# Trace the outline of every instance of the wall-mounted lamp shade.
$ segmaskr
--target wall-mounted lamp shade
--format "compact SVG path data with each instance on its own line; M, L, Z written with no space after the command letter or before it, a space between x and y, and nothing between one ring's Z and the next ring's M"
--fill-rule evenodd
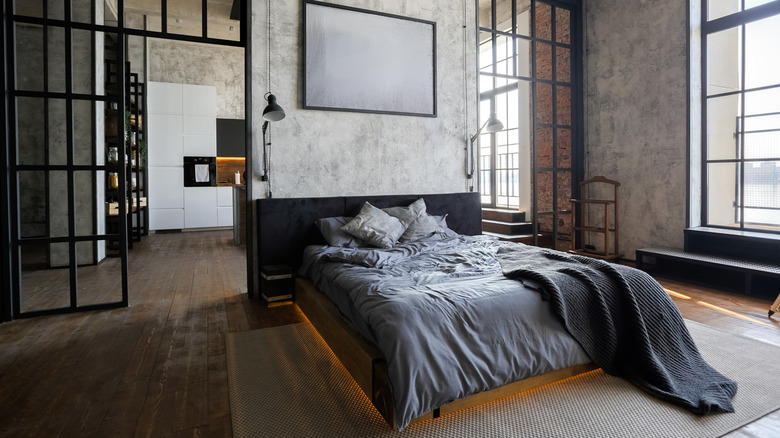
M471 143L475 142L480 133L485 130L490 133L494 133L502 130L504 127L503 123L496 116L495 112L491 112L488 119L470 139Z
M273 94L269 94L267 98L268 104L263 111L263 115L262 116L264 120L275 122L281 120L285 117L285 113L281 106L276 103L276 98Z
M493 133L496 132L501 131L504 127L503 123L499 120L494 112L491 112L490 116L487 123L486 128L487 132Z

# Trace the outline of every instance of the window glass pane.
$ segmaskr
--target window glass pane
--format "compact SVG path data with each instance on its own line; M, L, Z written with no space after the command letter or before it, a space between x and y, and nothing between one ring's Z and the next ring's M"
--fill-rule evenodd
M530 28L531 30L531 17L530 10L531 0L516 0L516 26L515 33L518 35L531 36Z
M125 26L132 29L144 29L145 25L147 30L157 31L161 31L161 1L135 0L124 0L124 17ZM168 19L170 27L170 22L175 21L175 18L171 18L170 12L172 8L171 4L175 2L168 1ZM110 11L115 18L117 15ZM199 5L197 11L200 11L201 7ZM146 16L146 25L143 17ZM107 13L107 21L108 19L109 11Z
M570 210L571 206L572 193L571 192L571 171L556 171L557 179L557 202L556 209L557 211L566 210ZM561 232L560 228L558 231Z
M207 6L208 22L207 37L212 38L235 41L240 41L240 21L229 19L233 5L242 3L229 1L217 2L209 1Z
M553 123L553 110L552 87L550 84L540 83L536 83L537 97L536 108L537 106L537 119L540 123L551 124Z
M712 34L707 35L707 95L713 95L741 89L741 27L736 27Z
M93 124L94 106L94 102L81 100L73 100L74 124L74 139L73 143L74 153L74 164L79 165L90 165L96 162L96 149L94 140L96 137L96 132Z
M739 95L730 95L721 97L707 99L707 127L706 132L707 150L706 159L710 160L733 159L739 157L738 146L739 137L737 133L739 129L740 101Z
M571 82L571 53L570 49L558 46L555 47L556 55L556 81L567 83Z
M69 216L68 199L69 196L67 172L63 171L54 171L49 172L48 191L48 212L49 236L54 237L64 237L69 235L68 228L68 220Z
M548 80L552 80L552 45L543 43L536 43L536 77L539 79Z
M556 42L564 44L570 44L571 34L571 15L569 10L559 8L555 8L556 20Z
M65 58L65 32L64 28L58 27L49 27L44 28L47 35L48 55L46 58L48 70L47 74L48 78L48 91L53 92L66 92L65 73L66 69Z
M44 113L44 99L40 98L16 97L17 124L16 128L18 141L17 156L18 164L31 165L41 165L46 164L45 135L45 120L42 116Z
M514 53L513 40L508 37L500 35L496 35L495 41L496 51L496 66L495 73L502 75L514 75L513 54Z
M68 307L70 303L70 292L68 286L70 279L70 273L68 269L49 269L58 266L68 266L68 243L62 243L52 244L40 243L20 245L22 270L21 271L20 307L23 312L63 308ZM60 265L53 266L49 263L50 259L58 262Z
M780 160L774 161L753 162L745 164L745 176L744 180L745 186L745 223L755 224L765 226L780 226Z
M489 0L479 0L478 4L479 10L479 27L484 28L492 29L492 2Z
M745 159L780 159L780 88L773 88L747 93L745 95L746 114L745 125Z
M16 73L17 89L27 91L44 91L44 54L43 31L41 27L20 23L15 24L16 32L16 53L25 55L16 57Z
M67 140L68 136L67 125L67 110L66 112L67 101L62 99L48 99L48 114L46 114L48 121L48 154L49 164L54 165L63 165L67 164Z
M557 129L557 140L556 144L557 152L557 166L561 168L571 168L571 129Z
M531 44L530 40L521 38L516 38L516 52L517 76L530 77L531 75Z
M81 94L92 94L95 89L94 81L95 71L93 64L93 55L96 59L100 55L93 47L92 40L93 36L91 32L84 30L72 29L72 57L71 57L73 77L73 92ZM103 53L103 47L99 52Z
M536 146L536 167L547 168L553 167L553 132L552 128L541 127L537 129Z
M122 301L121 276L121 258L108 258L103 260L96 266L84 265L89 262L88 258L94 253L93 242L77 242L78 270L78 305L83 306ZM106 247L106 240L97 240L98 247Z
M739 174L738 175L739 164L735 163L710 163L707 167L707 217L709 225L734 226L739 224L739 219L737 215L738 196L739 192L738 188Z
M780 84L780 36L780 15L747 24L745 28L745 88L748 89Z
M552 29L551 6L540 2L535 2L536 38L550 41L552 38Z
M507 105L507 94L499 94L495 96L495 111L496 115L504 124L506 129L506 122L508 118ZM489 113L484 113L483 117L489 116Z
M202 0L179 0L175 2L168 2L168 13L167 20L168 32L178 34L194 36L203 36L202 27L202 14L207 11L202 11Z
M483 74L479 74L479 92L482 93L493 89L493 77L488 75Z
M96 193L97 177L94 172L84 171L74 172L75 189L75 205L76 235L83 236L96 234L97 226L97 208L96 203L97 195ZM93 260L86 262L81 261L82 257L80 257L80 263L91 263L95 261Z
M518 104L518 89L507 92L507 118L502 120L506 129L517 129L519 121Z
M94 24L95 18L92 13L92 2L96 3L96 6L104 2L92 0L71 0L71 17L74 22Z
M556 109L557 117L556 124L561 125L571 125L571 88L566 86L556 86Z
M59 0L45 0L47 4L47 8L46 15L49 18L54 19L65 20L64 9L65 1Z
M741 4L742 0L708 0L707 5L707 20L710 21L741 11Z
M43 18L44 13L43 8L44 0L13 0L14 6L14 14L30 17Z
M553 211L553 205L554 201L553 194L553 190L554 180L552 171L537 172L537 195L539 212L549 212ZM552 231L551 227L546 231Z
M770 3L776 0L744 0L745 2L745 10L746 10L765 4Z
M478 62L480 71L485 72L493 72L493 67L492 36L493 34L486 32L480 32L480 40Z
M43 171L18 171L19 199L19 218L20 224L19 229L21 238L47 237L48 229L48 219L46 197L46 180L47 174Z

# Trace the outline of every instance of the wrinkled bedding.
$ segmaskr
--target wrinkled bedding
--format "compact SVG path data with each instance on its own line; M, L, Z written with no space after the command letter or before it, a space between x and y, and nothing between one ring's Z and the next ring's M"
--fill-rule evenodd
M402 244L389 249L312 246L306 249L300 274L308 278L335 303L350 326L378 347L386 360L393 392L397 426L401 430L413 419L449 402L519 380L591 361L579 345L567 332L535 289L536 284L504 278L495 254L502 243L489 238L460 236L439 241Z

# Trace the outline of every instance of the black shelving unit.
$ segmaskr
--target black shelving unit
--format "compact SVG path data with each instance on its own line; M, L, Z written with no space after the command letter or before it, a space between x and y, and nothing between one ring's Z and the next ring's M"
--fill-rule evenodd
M146 158L142 145L146 144L145 113L146 101L145 84L139 81L138 73L132 73L130 62L125 62L125 103L121 105L115 101L109 104L106 110L106 162L107 166L105 192L107 206L106 211L107 256L114 257L120 255L119 228L119 202L126 202L128 249L133 249L133 242L138 242L149 233L149 219L147 201L148 173L145 166ZM118 87L117 74L117 60L110 57L111 46L106 46L106 93L116 95ZM123 188L119 174L123 170L127 181ZM127 132L122 132L122 125L127 127Z

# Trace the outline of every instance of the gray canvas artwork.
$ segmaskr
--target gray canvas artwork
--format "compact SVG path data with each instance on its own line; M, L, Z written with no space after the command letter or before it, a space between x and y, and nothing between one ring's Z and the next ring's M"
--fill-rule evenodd
M338 109L358 111L402 113L433 116L436 112L435 97L435 24L339 8L306 3L305 107Z

